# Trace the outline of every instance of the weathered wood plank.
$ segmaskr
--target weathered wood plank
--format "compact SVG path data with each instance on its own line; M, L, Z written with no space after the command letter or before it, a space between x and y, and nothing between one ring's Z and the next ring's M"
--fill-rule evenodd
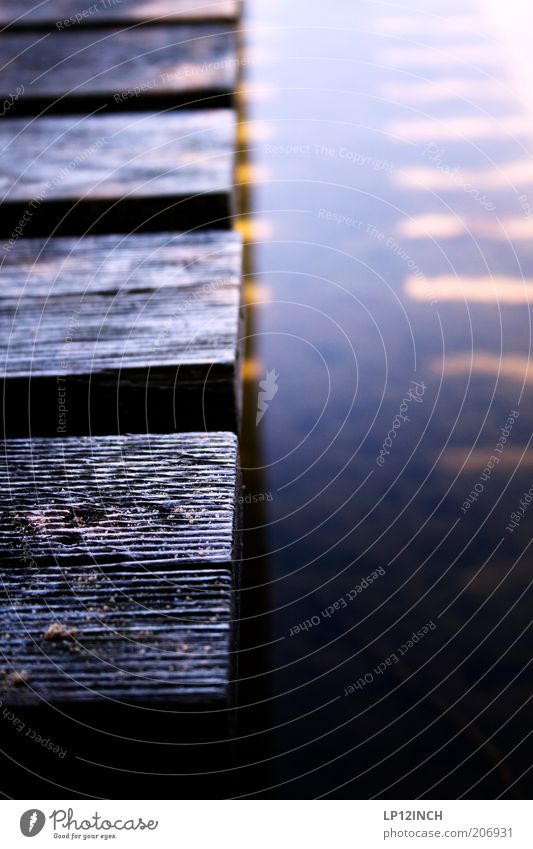
M94 116L63 116L39 118L32 121L20 118L0 122L0 236L5 237L7 251L21 236L52 235L56 229L67 235L88 232L131 232L137 228L153 230L193 228L199 226L228 227L232 213L233 171L235 120L232 110L219 109L159 114L149 113Z
M229 702L232 673L231 651L234 587L230 570L209 568L199 571L149 571L135 566L75 568L67 566L33 570L15 568L1 569L0 608L0 697L5 705L28 705L45 701L49 703L113 700L128 704L161 702L167 706L190 702Z
M194 234L146 234L16 241L11 250L0 250L0 372L5 402L5 433L12 435L38 434L45 435L130 431L163 431L214 428L237 430L240 407L240 321L241 239L236 233L202 232Z
M62 112L89 112L98 108L135 110L151 104L161 109L185 104L192 107L211 107L231 104L236 83L238 63L234 33L216 25L140 27L127 30L86 29L51 33L43 37L38 32L18 33L4 33L0 39L0 65L3 69L0 86L0 99L10 117L20 114Z
M220 565L231 569L238 558L236 491L238 480L237 438L230 433L188 434L67 438L62 440L37 438L8 440L3 443L0 465L0 562L4 566L25 564L29 569L50 564L66 566L134 561L147 569L156 568L159 561L177 568Z
M0 0L0 26L14 28L41 28L64 30L72 27L124 23L138 23L210 20L230 21L238 18L240 3L236 0L95 0L91 4L84 0L24 0Z
M168 706L191 703L229 703L232 697L233 663L240 558L236 490L238 484L236 436L221 433L162 436L99 437L59 440L9 440L3 444L0 483L0 697L5 705L32 706L43 702L104 702L116 700L122 705L160 703Z

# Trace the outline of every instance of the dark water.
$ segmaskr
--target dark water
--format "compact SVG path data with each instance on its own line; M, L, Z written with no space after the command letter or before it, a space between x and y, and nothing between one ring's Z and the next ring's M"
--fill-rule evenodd
M241 702L241 794L286 797L527 797L532 789L531 496L525 494L533 486L531 327L529 300L533 294L533 148L531 107L531 12L526 5L464 2L292 2L248 0L243 142L247 164L241 171L249 204L247 294L250 341L244 455L247 511Z

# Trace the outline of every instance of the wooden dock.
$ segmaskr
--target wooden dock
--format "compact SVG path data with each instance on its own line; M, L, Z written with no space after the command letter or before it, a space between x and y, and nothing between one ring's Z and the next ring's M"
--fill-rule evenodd
M240 335L241 243L236 233L203 232L190 233L159 233L18 240L10 251L0 249L2 284L0 291L0 361L4 364L3 387L5 401L4 430L8 436L136 432L161 432L208 429L237 431L240 407ZM58 410L60 396L68 410L61 421ZM58 404L49 403L56 396Z
M110 698L147 702L229 698L231 624L234 619L234 586L238 557L238 520L236 515L237 445L233 433L159 435L64 438L59 446L51 439L8 440L5 444L5 465L0 474L1 502L0 556L3 566L4 675L0 681L1 700L19 704Z
M34 236L75 235L202 228L229 228L233 217L233 179L235 123L233 110L189 110L112 115L66 116L10 119L0 122L0 198L0 235L9 251L19 239Z
M241 387L241 240L234 230L235 90L239 65L236 30L240 5L232 0L157 0L149 5L131 0L97 2L89 8L79 0L51 0L38 4L8 0L0 5L3 118L0 122L0 260L1 264L0 311L3 412L0 543L0 703L37 723L50 721L51 708L79 718L86 708L110 729L132 729L132 710L155 709L174 718L161 721L174 741L185 740L193 726L197 740L230 739L235 694L241 535L238 435ZM85 761L96 742L85 740Z
M240 0L151 0L149 7L150 15L147 15L148 6L145 0L99 0L91 5L82 0L45 0L36 4L33 0L2 0L0 8L0 26L9 30L26 29L64 30L72 26L130 25L139 24L146 26L154 23L197 22L212 22L234 24L239 16Z
M39 36L35 32L7 33L0 42L0 61L3 68L0 95L2 101L17 90L21 93L12 107L12 112L30 114L75 112L108 109L129 111L145 108L175 108L178 104L201 108L233 104L238 67L234 32L210 25L168 25L129 29L119 28L70 29Z

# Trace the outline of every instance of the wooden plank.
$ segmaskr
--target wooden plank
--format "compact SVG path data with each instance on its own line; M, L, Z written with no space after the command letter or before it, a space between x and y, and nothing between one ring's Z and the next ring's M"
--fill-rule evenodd
M0 470L0 561L4 566L25 564L29 569L46 565L68 566L132 561L157 570L157 562L164 562L178 568L220 565L231 569L239 558L237 533L236 492L238 481L237 438L231 433L190 434L113 436L54 439L41 438L8 440L3 443Z
M238 19L240 4L237 0L96 0L90 3L84 0L6 0L0 0L0 26L14 28L42 28L63 30L73 27L125 23L150 23L194 21L230 21Z
M0 591L0 632L2 636L0 659L0 699L7 705L115 700L127 704L160 702L167 706L192 702L229 702L232 673L231 653L234 588L230 569L210 568L199 571L150 571L134 566L77 568L68 566L31 570L23 568L0 569L2 584Z
M10 435L58 435L127 431L164 431L211 428L237 430L240 411L240 292L242 244L238 234L204 231L194 234L165 233L17 241L11 250L0 250L0 372L5 403L5 434Z
M229 226L232 206L235 117L231 110L218 109L159 114L152 113L93 116L63 116L39 118L31 121L17 118L0 122L0 236L5 237L7 251L22 236L52 235L57 230L64 235L92 232L131 232L137 228L149 230L194 228L198 226L225 227Z
M9 116L58 112L89 112L98 108L132 110L156 105L159 109L186 104L194 108L230 105L236 85L238 64L234 33L219 26L198 25L137 28L127 30L85 29L51 33L44 36L36 32L18 33L4 33L0 39L0 64L3 69L0 96Z

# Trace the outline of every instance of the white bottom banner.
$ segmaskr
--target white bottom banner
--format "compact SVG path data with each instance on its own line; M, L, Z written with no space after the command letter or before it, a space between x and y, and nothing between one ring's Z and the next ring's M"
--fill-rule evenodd
M95 801L5 801L0 807L1 845L7 847L28 846L28 839L35 838L35 847L68 844L127 847L190 847L226 849L272 849L273 845L282 849L298 846L307 849L389 846L421 847L507 847L515 849L529 849L532 845L529 801L437 801L427 802L385 801Z

